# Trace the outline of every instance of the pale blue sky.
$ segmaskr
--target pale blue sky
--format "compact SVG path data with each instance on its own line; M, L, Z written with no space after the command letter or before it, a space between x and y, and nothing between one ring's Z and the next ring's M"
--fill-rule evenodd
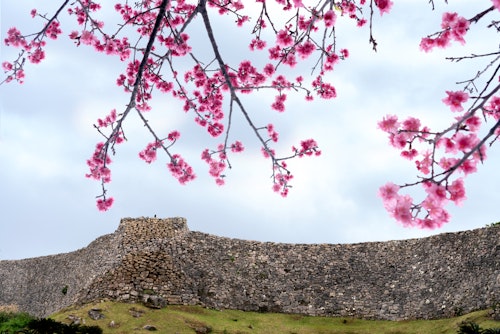
M492 1L451 1L448 7L438 1L436 11L432 12L426 0L396 1L392 13L383 17L375 15L375 35L379 44L379 51L375 54L368 43L368 31L358 29L339 20L338 42L351 51L349 60L338 65L331 77L338 90L338 98L324 103L305 103L301 97L291 99L285 114L267 111L273 95L250 96L248 102L256 118L265 124L274 122L281 134L281 144L287 148L301 139L315 137L324 153L318 158L297 160L291 164L295 177L289 197L285 200L271 191L269 163L261 157L255 141L242 124L240 115L233 122L248 150L243 155L232 157L233 169L227 173L226 187L218 187L208 175L206 167L199 157L207 139L179 109L178 102L163 98L158 99L150 116L152 122L167 129L179 129L184 135L176 147L196 169L198 179L187 186L180 186L165 168L166 158L161 156L152 166L146 164L136 156L151 139L134 116L125 125L129 142L120 147L112 165L113 180L108 189L117 202L109 212L101 213L96 210L94 196L99 194L99 184L84 177L87 170L85 162L100 139L91 124L114 108L121 109L128 101L114 82L123 66L116 59L94 54L91 50L76 48L66 38L48 45L46 62L26 68L26 82L22 85L12 84L0 86L0 259L16 259L71 251L85 246L100 235L113 232L122 217L152 216L165 217L181 216L187 218L190 229L223 236L264 241L307 243L344 243L412 238L446 232L477 228L500 219L496 206L500 201L499 182L496 175L500 161L498 147L493 147L485 164L478 173L467 179L468 200L460 208L450 206L452 221L440 230L426 231L402 228L388 216L376 194L379 186L390 180L399 183L414 181L414 165L399 158L398 153L387 145L386 135L377 129L376 124L385 114L416 115L433 125L450 123L450 111L441 101L445 90L459 89L453 83L473 77L479 68L472 63L451 64L444 60L445 56L492 50L498 45L498 36L478 32L487 22L482 22L465 38L469 43L466 49L457 48L425 54L418 50L420 37L438 30L442 10L460 10L464 7L486 8ZM29 11L37 1L0 2L2 41L9 26L19 26L24 32L34 30ZM246 51L246 43L235 34L223 38L222 54L231 59ZM2 46L1 61L13 59L17 50ZM198 31L193 38L204 38ZM466 17L476 14L469 10Z

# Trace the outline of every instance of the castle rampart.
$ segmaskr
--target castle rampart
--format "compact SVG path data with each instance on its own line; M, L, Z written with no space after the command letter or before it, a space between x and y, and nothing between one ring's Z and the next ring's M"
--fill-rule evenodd
M365 318L397 320L419 318L425 319L438 318L489 307L500 302L500 228L493 227L455 233L447 233L421 239L351 244L290 244L249 241L219 237L198 232L189 232L185 219L124 218L115 233L98 238L87 247L71 253L14 261L0 261L0 304L16 305L21 309L37 315L47 315L74 303L108 299L131 302L147 301L162 305L166 303L191 305L200 304L208 307L260 311L268 311L329 316L352 316Z

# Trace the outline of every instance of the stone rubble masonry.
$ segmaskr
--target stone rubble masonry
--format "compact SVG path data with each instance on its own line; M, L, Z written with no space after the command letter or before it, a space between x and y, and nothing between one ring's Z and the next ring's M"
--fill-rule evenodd
M446 233L420 239L350 244L292 244L238 240L189 231L185 218L123 218L116 232L98 238L87 247L70 253L12 261L0 261L0 305L13 305L24 311L40 316L46 316L70 305L108 299L127 302L151 302L157 305L172 304L199 305L219 309L236 309L248 311L294 313L321 316L349 316L371 319L401 320L406 319L432 319L446 317L500 305L500 227L491 227L454 233Z

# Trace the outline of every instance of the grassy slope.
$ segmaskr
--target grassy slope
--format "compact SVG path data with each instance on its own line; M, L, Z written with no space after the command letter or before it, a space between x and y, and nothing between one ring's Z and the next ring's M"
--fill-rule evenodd
M374 334L404 334L456 333L459 324L466 320L477 322L482 328L500 327L500 323L487 318L488 311L480 311L456 318L426 321L421 320L413 321L373 321L345 318L308 317L309 316L246 312L229 310L219 311L192 306L169 306L165 309L159 310L152 310L138 304L131 304L103 302L65 310L52 316L57 321L68 322L68 315L75 315L84 319L86 325L98 325L107 333L127 333L148 332L142 329L145 325L154 325L160 333L195 333L195 328L209 327L212 329L211 333L230 333L234 334L253 333L269 333L306 334L311 333ZM90 319L87 312L92 308L99 308L106 317L97 321ZM143 312L140 317L133 317L130 309ZM117 325L113 329L107 325L112 321Z

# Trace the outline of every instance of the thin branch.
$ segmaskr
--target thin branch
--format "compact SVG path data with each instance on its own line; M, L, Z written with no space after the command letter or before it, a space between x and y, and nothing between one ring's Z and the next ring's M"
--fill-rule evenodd
M142 60L139 66L135 81L131 93L129 103L126 108L116 125L105 144L101 152L104 156L107 152L111 143L112 145L112 139L117 136L122 126L123 122L128 115L131 110L136 107L136 97L139 91L144 71L146 67L149 56L159 30L168 4L170 0L163 0L159 8L159 12L157 17L152 31L151 32L147 46L144 52ZM140 114L140 111L137 112Z

